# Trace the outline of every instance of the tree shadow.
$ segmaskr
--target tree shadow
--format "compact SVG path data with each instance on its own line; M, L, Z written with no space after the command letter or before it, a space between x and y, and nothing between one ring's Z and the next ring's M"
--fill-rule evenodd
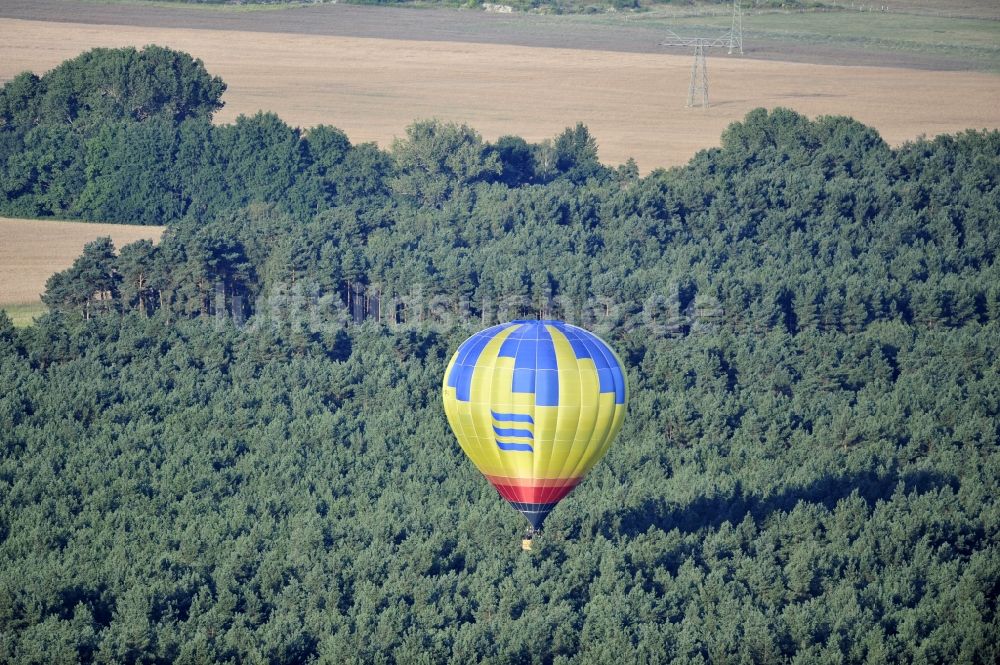
M838 502L855 492L871 509L878 500L889 500L901 481L905 492L922 494L948 487L957 492L960 483L955 475L922 470L901 473L890 471L886 473L864 472L825 476L805 486L791 487L777 494L763 497L747 493L738 482L730 494L697 498L684 506L672 503L661 497L648 498L638 505L612 515L607 523L619 523L618 534L627 537L633 537L655 527L666 532L676 528L683 532L693 533L706 528L716 529L727 521L734 525L740 524L749 514L758 524L776 512L790 512L800 502L819 504L832 510Z

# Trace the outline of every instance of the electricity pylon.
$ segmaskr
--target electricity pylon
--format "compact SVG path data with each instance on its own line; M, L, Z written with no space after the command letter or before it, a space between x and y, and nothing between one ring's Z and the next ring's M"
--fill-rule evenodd
M668 30L668 39L660 43L661 46L680 47L694 47L694 61L692 67L688 98L687 107L700 106L707 109L709 105L707 66L705 55L705 49L715 47L726 47L730 44L729 35L714 38L696 37L682 38L672 31Z
M681 37L671 30L667 29L667 38L658 45L672 47L694 47L694 60L692 68L686 107L700 106L706 110L709 106L707 64L705 53L705 48L728 48L728 53L738 52L742 56L743 50L742 15L740 0L734 0L733 7L733 15L730 32L717 37Z
M707 109L709 105L708 96L708 84L707 69L704 52L705 45L701 42L695 43L695 57L693 62L688 96L686 105L688 108L696 106L695 100L700 96L700 106Z
M740 55L743 55L743 41L742 18L741 4L740 0L734 0L733 13L730 33L729 48L728 53L732 54L736 49Z

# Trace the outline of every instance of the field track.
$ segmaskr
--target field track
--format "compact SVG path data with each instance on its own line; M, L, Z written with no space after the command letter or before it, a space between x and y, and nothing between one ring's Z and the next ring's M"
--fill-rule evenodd
M46 281L51 274L69 268L86 243L103 236L111 236L117 248L140 239L158 240L164 227L124 225L0 218L0 306L38 302Z
M191 52L228 83L225 106L216 119L228 123L240 114L272 109L292 125L332 124L345 130L354 142L373 141L386 146L416 119L433 117L468 123L491 139L513 133L534 141L551 137L578 120L587 124L597 139L603 161L614 165L634 156L642 171L685 163L697 150L717 145L723 129L755 107L787 106L809 115L851 115L877 128L890 143L897 144L921 136L972 128L1000 128L1000 77L985 73L777 62L712 54L708 59L712 108L706 111L684 108L692 60L690 55L516 46L486 43L415 41L301 34L119 26L0 19L0 81L26 70L45 71L91 47L160 44ZM281 16L287 12L249 12L232 16Z

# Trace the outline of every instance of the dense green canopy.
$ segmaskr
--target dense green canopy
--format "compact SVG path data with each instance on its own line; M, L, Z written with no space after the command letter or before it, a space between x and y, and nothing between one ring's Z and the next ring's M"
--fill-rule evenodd
M204 152L162 162L148 189L98 177L71 157L60 173L84 173L80 190L171 223L160 245L92 243L70 269L51 278L45 299L53 311L22 331L0 318L0 661L203 662L911 662L979 663L1000 661L1000 412L1000 274L1000 133L971 131L889 148L872 129L846 118L808 119L782 109L754 111L684 167L639 178L632 164L612 169L597 162L594 138L580 125L537 145L509 136L491 145L468 127L420 121L390 150L353 145L333 127L294 131L269 114L214 128L206 118L110 120L80 138L92 147L107 131L166 140L196 134ZM448 428L438 398L445 360L471 332L509 315L559 317L595 328L621 353L632 389L626 426L605 460L551 514L531 554L518 550L521 520L463 457ZM200 188L174 210L156 193L175 169ZM106 181L135 197L100 196ZM16 208L39 194L22 194L1 203ZM6 153L5 169L24 156L19 148ZM78 132L52 123L46 132Z

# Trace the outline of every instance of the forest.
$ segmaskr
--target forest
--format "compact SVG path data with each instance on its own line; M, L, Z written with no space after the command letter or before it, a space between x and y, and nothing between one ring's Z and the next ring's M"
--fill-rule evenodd
M598 161L596 139L580 124L536 145L513 135L487 142L472 127L422 119L391 146L355 145L336 127L292 128L270 113L213 125L226 85L186 53L151 48L89 51L42 76L25 73L0 88L0 212L169 225L160 244L94 242L46 287L49 313L24 330L0 317L0 662L608 663L612 662L987 663L1000 661L1000 362L995 341L1000 337L1000 132L972 130L889 147L874 130L846 117L807 118L785 109L754 110L683 167L640 175L632 162L613 167ZM440 399L441 374L457 344L485 325L520 317L562 318L600 333L624 360L631 393L624 429L607 456L550 515L530 554L518 548L524 522L464 457L446 423Z

